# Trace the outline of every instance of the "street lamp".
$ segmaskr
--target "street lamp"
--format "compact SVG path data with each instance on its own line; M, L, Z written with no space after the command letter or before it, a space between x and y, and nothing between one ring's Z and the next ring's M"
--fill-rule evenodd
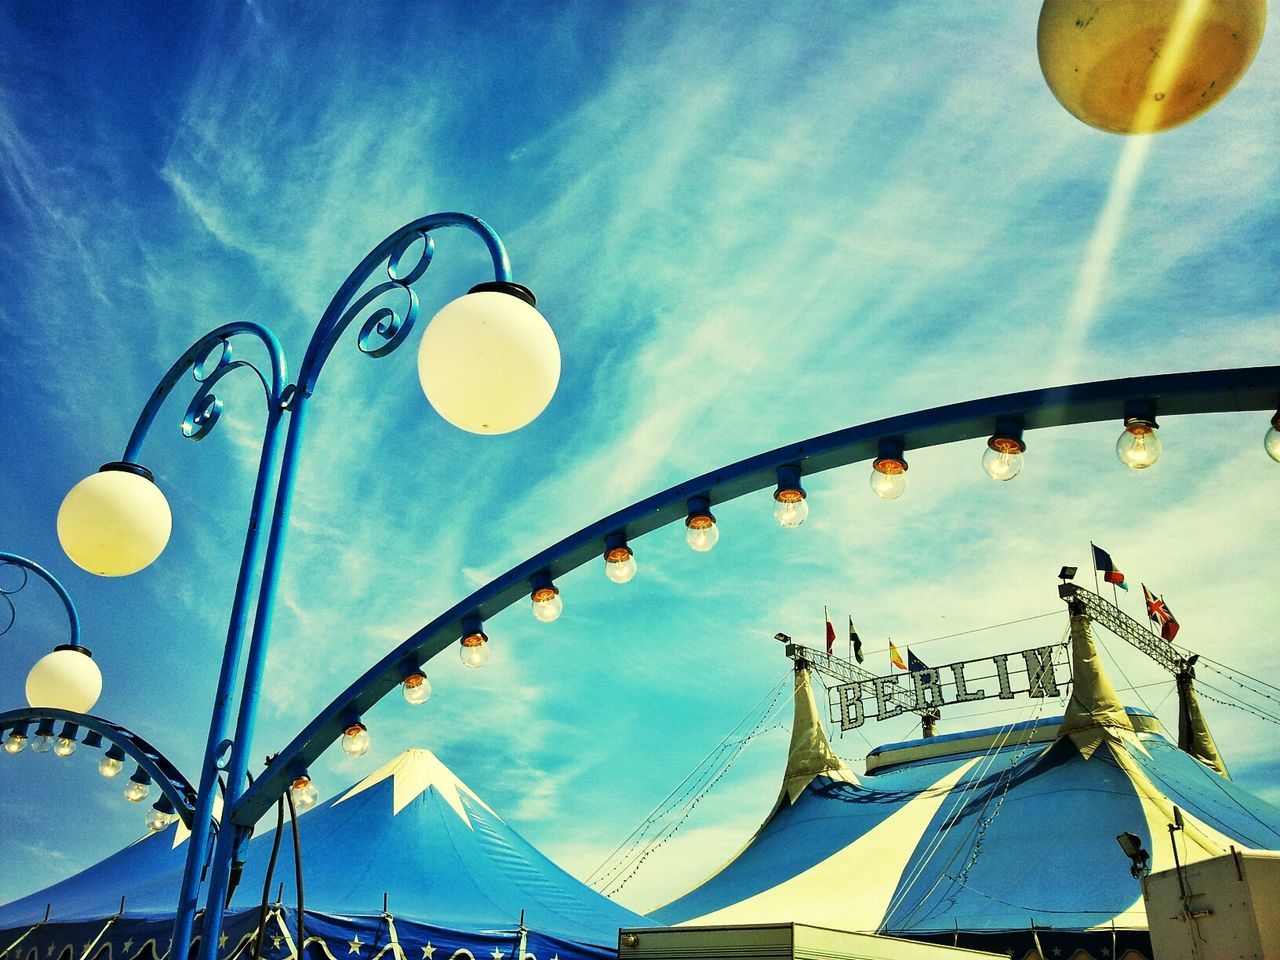
M39 659L27 675L25 693L30 706L64 710L76 713L87 713L97 701L102 689L102 676L88 649L80 645L80 626L78 614L69 594L60 582L39 564L15 554L0 551L0 567L13 566L23 571L23 579L17 587L0 590L5 600L25 587L29 573L34 573L52 587L64 606L70 626L70 642L56 646L52 652ZM8 631L13 622L12 618L0 635Z
M172 517L166 500L138 453L162 403L189 370L200 384L183 420L182 432L199 441L215 426L223 407L214 390L222 378L241 366L254 370L265 389L267 404L266 429L208 735L174 929L172 957L187 960L201 879L207 861L208 877L199 959L210 960L218 946L233 861L240 861L250 830L240 824L212 835L213 804L221 759L225 754L226 792L222 822L229 826L243 794L296 471L309 403L322 367L346 328L359 321L358 349L374 358L385 356L403 344L417 319L419 304L414 284L425 274L434 254L433 230L461 226L480 237L490 253L495 275L439 310L425 331L417 359L423 392L434 409L449 423L473 433L502 435L536 419L552 398L561 373L558 342L529 289L514 282L501 238L484 222L464 213L439 213L411 222L387 237L365 257L340 287L316 326L294 383L288 381L283 350L272 331L251 321L232 322L204 334L176 361L148 399L121 458L77 484L66 496L58 514L58 537L69 557L84 569L105 576L123 576L142 569L158 558L168 540ZM254 582L258 585L233 737L227 738ZM233 355L238 338L256 339L267 351L270 367L265 371ZM295 770L291 790L299 809L315 804L319 794L305 770ZM477 628L463 637L463 662L475 666L487 655L484 633ZM423 701L431 688L419 671L405 678L405 698L411 702ZM353 720L347 747L366 746L367 729ZM282 453L277 457L279 430L288 414L288 425ZM386 278L370 282L381 268Z

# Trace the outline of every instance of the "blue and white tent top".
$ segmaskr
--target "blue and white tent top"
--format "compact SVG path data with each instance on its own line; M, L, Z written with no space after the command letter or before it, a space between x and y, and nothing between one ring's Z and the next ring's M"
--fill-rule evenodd
M585 886L536 850L428 750L412 748L342 793L299 818L304 876L307 947L310 955L375 958L382 952L430 960L487 956L499 960L519 949L539 960L601 957L615 953L618 929L650 922ZM120 914L103 936L108 958L135 957L149 942L156 957L165 956L188 835L174 827L139 841L69 879L0 908L0 931L20 933L43 919L47 904L51 915L7 960L26 960L30 948L45 960L48 948L74 944L76 957L111 917ZM219 957L231 957L250 943L256 928L273 830L254 838L233 900ZM290 844L284 842L271 886L272 899L283 882L283 895L268 924L266 958L280 958L295 951L288 931L296 929L294 875Z
M1123 707L1099 665L1087 619L1072 617L1073 692L1066 716L884 746L868 755L867 774L858 778L832 752L821 729L807 669L798 669L791 756L776 807L749 843L709 880L649 916L662 924L796 923L1006 949L1003 939L968 939L958 934L1026 933L1026 942L1064 932L1132 931L1137 956L1150 956L1142 892L1116 839L1121 832L1136 833L1152 856L1153 871L1174 866L1169 829L1176 804L1186 825L1174 837L1183 864L1228 853L1231 848L1280 849L1280 812L1170 742L1153 714ZM1077 943L1095 956L1121 955L1079 938L1060 940L1070 957Z

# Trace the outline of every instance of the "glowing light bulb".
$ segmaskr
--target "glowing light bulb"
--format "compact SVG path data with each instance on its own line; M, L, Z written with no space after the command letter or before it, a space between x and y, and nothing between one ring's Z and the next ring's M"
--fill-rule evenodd
M319 799L318 790L308 775L304 774L295 779L291 785L290 791L296 810L303 811L316 805Z
M77 745L77 741L70 737L59 737L55 742L53 748L53 753L59 757L67 757L71 755L75 752Z
M176 813L169 813L153 806L149 811L145 819L147 828L153 833L160 832L178 819Z
M28 742L26 735L15 730L11 730L4 738L4 748L7 753L16 755L24 750Z
M553 622L559 618L563 610L563 602L556 587L552 586L535 589L531 595L533 617L541 622L548 623Z
M123 794L126 800L133 803L139 803L145 800L148 796L150 792L150 787L148 783L138 781L138 780L131 779L124 789Z
M871 488L879 498L886 500L894 500L902 496L906 488L907 479L906 475L907 465L904 460L882 456L874 461L870 479Z
M425 675L420 672L416 672L406 676L402 684L402 693L406 702L412 705L421 705L429 699L432 690L431 685Z
M1266 432L1264 439L1264 448L1272 460L1280 463L1280 413L1272 421L1270 426Z
M371 737L366 726L361 722L356 722L345 729L341 742L342 749L349 757L360 757L367 753L371 745Z
M609 549L605 555L605 570L608 577L613 583L624 584L630 582L635 576L637 569L636 561L632 550L625 545Z
M1124 431L1117 440L1116 451L1119 461L1134 470L1144 469L1154 464L1159 458L1162 446L1154 422L1135 419L1126 422Z
M800 526L808 518L809 510L805 491L795 488L777 490L774 495L775 502L774 515L777 522L784 528L794 528Z
M118 462L105 465L99 472L84 479L68 492L58 512L57 530L60 543L70 559L85 570L100 576L125 576L143 569L156 560L168 542L172 524L170 508L149 471L137 464Z
M52 734L37 733L30 741L30 745L33 752L43 754L49 752L53 747L55 739Z
M468 667L479 668L487 662L489 654L487 646L487 637L482 631L473 631L462 638L459 651L462 662Z
M696 552L708 552L717 544L719 536L718 525L713 515L708 512L701 512L689 516L686 520L686 542Z
M982 467L991 479L1001 482L1011 480L1021 472L1023 466L1025 445L1019 440L1010 437L992 436L987 443L987 448L982 455Z
M116 777L123 770L123 761L110 756L105 756L99 762L98 769L101 776L108 779Z

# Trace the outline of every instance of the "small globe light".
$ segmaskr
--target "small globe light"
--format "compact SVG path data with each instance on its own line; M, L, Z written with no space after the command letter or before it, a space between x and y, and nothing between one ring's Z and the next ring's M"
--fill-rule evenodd
M707 552L714 548L719 538L718 526L715 517L707 511L686 517L686 542L695 552Z
M1158 434L1156 425L1153 421L1131 418L1126 420L1125 429L1118 439L1116 445L1116 452L1120 462L1135 470L1144 469L1154 464L1159 458L1162 446Z
M55 742L53 748L53 753L59 757L68 757L75 752L77 745L77 741L70 737L58 737Z
M558 384L562 362L556 338L545 318L536 310L532 293L517 284L498 282L480 285L441 309L426 328L419 351L418 364L421 385L432 407L448 422L472 433L501 434L516 430L535 419L549 403Z
M1160 132L1193 119L1222 99L1245 73L1259 48L1266 19L1266 0L1231 0L1227 2L1190 2L1182 0L1045 0L1039 19L1037 42L1041 70L1049 87L1062 106L1083 122L1106 131L1123 134Z
M4 748L7 753L16 755L24 750L28 742L27 736L17 730L10 730L6 735L4 739Z
M349 757L360 757L367 753L371 745L371 737L366 726L361 722L356 722L345 729L341 742L342 749Z
M58 709L79 713L87 713L97 701L102 689L101 673L88 650L77 645L66 644L59 646L36 662L27 676L25 688L27 699L32 707Z
M877 496L885 500L899 499L905 491L907 480L906 474L907 466L905 460L888 457L879 457L873 463L870 479L870 486Z
M982 467L991 479L1001 482L1011 480L1021 472L1023 466L1025 445L1019 440L1009 437L993 436L987 442L987 448L982 455Z
M139 768L134 774L124 788L123 795L128 802L139 803L145 800L150 793L150 777Z
M431 685L425 675L420 672L414 672L405 677L402 683L402 694L406 702L412 705L421 705L429 699L432 691Z
M804 523L810 513L805 492L797 488L780 489L774 493L775 505L773 513L776 521L784 528L795 528Z
M68 557L81 568L100 576L126 576L147 567L161 554L169 539L172 523L169 505L147 470L135 464L113 463L79 482L64 498L57 517L57 532L61 544Z
M636 574L637 566L633 551L627 546L620 546L609 549L605 555L605 570L608 577L613 583L624 584L630 582Z
M118 776L123 771L123 761L107 754L101 759L98 765L98 770L101 776L108 779Z
M308 775L304 774L296 778L291 784L290 791L296 810L303 811L315 806L319 798L318 790Z
M54 735L47 733L38 733L31 738L30 745L33 752L40 754L48 753L53 748L55 740Z
M487 644L487 636L481 631L474 631L461 638L459 653L462 661L467 667L479 668L487 662L489 655Z
M1264 437L1264 448L1269 456L1273 461L1280 462L1280 413L1272 421Z
M546 586L534 590L531 595L533 617L541 622L548 623L553 622L559 618L563 610L563 602L558 589L553 586Z
M177 813L168 812L155 805L149 810L145 820L148 830L154 833L160 832L178 819Z

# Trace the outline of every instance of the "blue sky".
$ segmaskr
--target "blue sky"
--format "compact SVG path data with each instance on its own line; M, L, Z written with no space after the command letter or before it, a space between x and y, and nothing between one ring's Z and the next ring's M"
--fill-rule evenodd
M172 542L159 562L131 579L97 580L60 552L53 522L66 489L121 452L142 402L171 362L209 327L241 318L274 328L296 368L319 313L349 270L392 229L435 210L465 210L493 223L560 340L564 373L552 405L527 429L498 439L464 434L443 423L420 394L411 347L371 363L347 337L321 376L301 467L255 754L274 752L366 666L477 586L580 527L673 483L760 451L872 419L949 402L1084 379L1275 363L1280 299L1280 43L1271 29L1249 73L1220 105L1193 123L1147 140L1104 135L1067 115L1044 86L1034 52L1038 3L634 4L64 4L0 3L0 260L7 290L0 298L0 547L46 564L73 593L106 687L95 711L141 732L190 772L197 767L262 433L261 401L249 380L228 379L222 423L197 446L177 430L189 392L176 395L143 450L176 515ZM925 644L926 640L1060 609L1053 575L1064 562L1087 568L1090 539L1169 600L1189 646L1275 682L1280 470L1262 451L1263 415L1167 419L1162 462L1143 474L1124 470L1112 454L1118 423L1031 433L1024 475L998 486L979 470L980 443L917 453L903 500L877 502L862 464L808 479L812 518L796 532L777 529L765 492L722 507L717 550L694 556L676 526L638 541L639 576L620 588L594 563L563 580L564 617L542 626L519 604L489 624L492 661L473 672L448 651L429 666L436 695L417 711L392 696L368 716L375 748L360 762L332 750L312 772L326 795L408 746L427 746L527 837L584 877L789 670L774 632L817 644L825 603L839 623L852 612L880 670L887 636L938 663L1061 640L1062 615ZM82 755L63 759L0 756L0 901L47 884L136 838L143 819ZM786 714L741 759L621 899L643 908L681 893L744 843L775 799L786 747ZM1211 701L1208 717L1237 780L1280 801L1274 726ZM28 665L66 634L57 600L36 585L17 596L0 704L19 706ZM487 276L483 247L465 232L444 231L422 292L425 316ZM1111 640L1116 684L1175 724L1169 678ZM870 745L911 736L906 719L834 741L856 770Z

